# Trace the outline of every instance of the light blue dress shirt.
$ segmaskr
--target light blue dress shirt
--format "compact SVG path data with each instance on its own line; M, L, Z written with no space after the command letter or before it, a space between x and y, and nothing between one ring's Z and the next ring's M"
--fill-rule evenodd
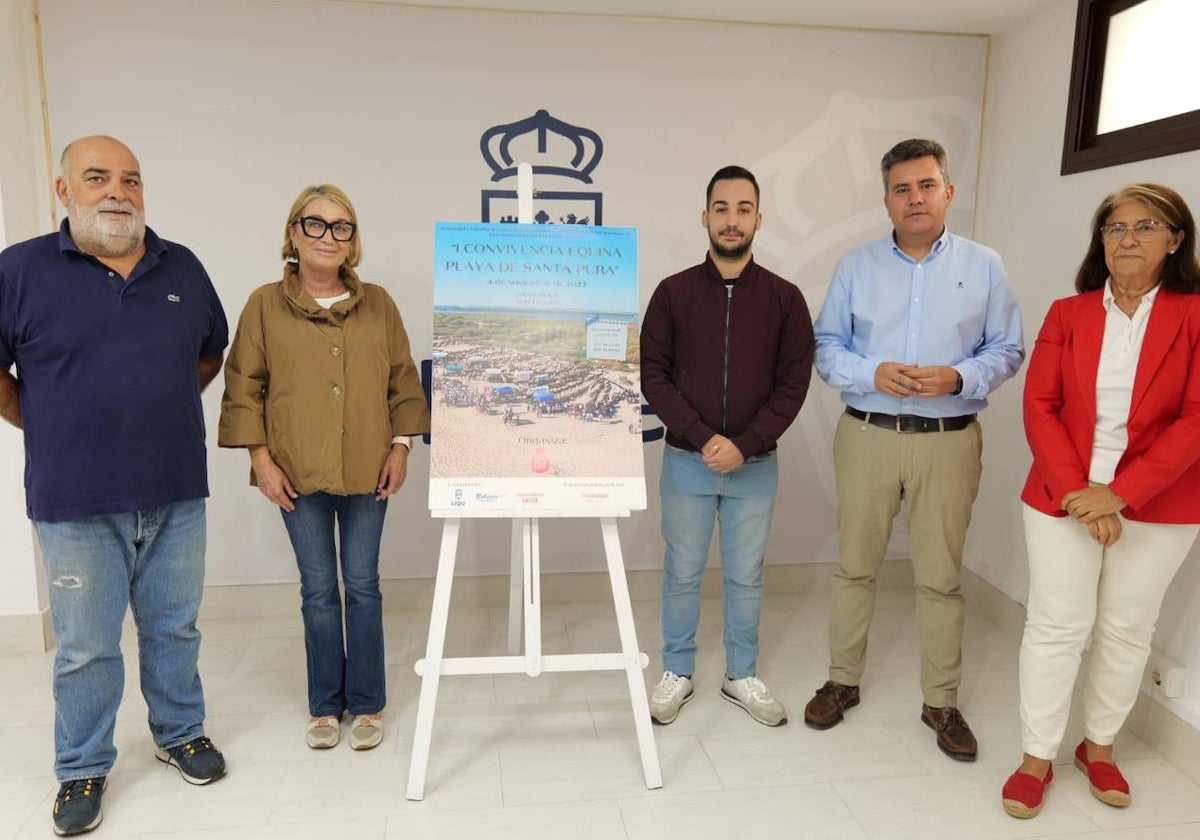
M930 253L918 263L898 248L891 235L853 250L839 261L815 326L817 372L825 382L841 391L843 403L860 411L935 417L948 417L975 413L987 406L987 396L1018 371L1024 357L1023 335L1019 308L1010 289L1000 257L994 250L946 231L935 243ZM963 391L956 396L898 398L875 391L874 376L878 364L890 361L918 365L950 365L963 377Z

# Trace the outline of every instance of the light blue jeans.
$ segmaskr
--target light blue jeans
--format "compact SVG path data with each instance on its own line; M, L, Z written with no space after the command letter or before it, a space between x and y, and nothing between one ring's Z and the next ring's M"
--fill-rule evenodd
M34 521L48 580L49 599L57 645L53 674L55 706L55 773L60 782L107 775L118 755L113 740L115 721L124 687L124 663L120 645L125 610L131 607L138 635L141 690L148 707L149 726L156 745L167 749L203 735L204 699L197 664L200 640L196 620L203 589L205 546L205 499L193 499L149 510L56 522Z
M666 546L664 570L662 623L664 643L662 654L664 670L691 676L694 672L696 647L695 638L700 612L701 585L715 524L719 521L719 541L723 581L724 637L727 676L735 680L755 675L761 607L764 557L778 481L778 467L775 452L752 458L730 473L718 474L705 465L701 454L665 445L661 481L662 531Z

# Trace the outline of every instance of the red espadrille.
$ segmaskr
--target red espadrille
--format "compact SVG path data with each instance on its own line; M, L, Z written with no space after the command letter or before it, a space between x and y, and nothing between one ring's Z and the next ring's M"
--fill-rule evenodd
M1114 807L1126 807L1131 803L1130 789L1128 783L1115 765L1111 763L1098 761L1089 762L1087 756L1085 742L1081 742L1075 751L1074 762L1076 767L1087 774L1089 781L1089 788L1092 795L1101 802Z
M1043 805L1045 791L1053 779L1053 767L1047 769L1046 777L1040 780L1034 775L1018 771L1012 774L1003 786L1002 797L1004 810L1011 816L1021 819L1027 819L1037 816Z

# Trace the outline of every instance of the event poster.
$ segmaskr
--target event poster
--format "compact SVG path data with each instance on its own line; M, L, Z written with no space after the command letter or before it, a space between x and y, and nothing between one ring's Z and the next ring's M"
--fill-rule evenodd
M453 515L601 514L646 508L641 426L636 233L635 229L574 225L438 223L436 229L433 345L430 510Z

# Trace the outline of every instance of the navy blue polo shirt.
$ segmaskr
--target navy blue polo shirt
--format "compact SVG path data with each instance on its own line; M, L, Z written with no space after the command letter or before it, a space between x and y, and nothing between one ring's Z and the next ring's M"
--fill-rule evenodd
M146 253L126 281L94 257L78 251L65 220L59 232L20 243L0 252L0 363L6 371L16 363L26 454L27 513L33 520L56 521L142 510L208 495L204 422L198 383L198 360L221 355L228 342L228 325L216 291L197 257L189 250L145 230Z

